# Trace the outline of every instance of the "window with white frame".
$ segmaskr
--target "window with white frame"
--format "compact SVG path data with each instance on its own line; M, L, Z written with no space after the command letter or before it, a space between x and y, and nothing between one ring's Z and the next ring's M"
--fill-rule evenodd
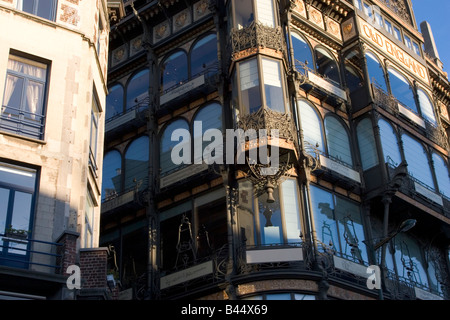
M17 0L17 9L26 12L40 17L45 19L53 21L55 20L57 4L57 0Z
M2 104L0 112L0 130L1 130L37 139L42 139L44 131L45 100L47 85L47 75L48 65L36 61L11 54L8 60L6 79Z
M84 238L84 248L89 248L93 247L93 238L95 206L90 192L89 189L86 196L85 211L85 217Z
M97 99L93 94L91 113L90 133L89 148L89 163L95 171L97 168L97 159L98 145L99 127L99 123L100 113Z

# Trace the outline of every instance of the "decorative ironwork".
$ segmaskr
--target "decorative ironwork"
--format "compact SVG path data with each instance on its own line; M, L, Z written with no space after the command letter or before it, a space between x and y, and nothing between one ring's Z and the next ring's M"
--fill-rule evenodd
M411 25L412 25L411 18L409 11L405 2L405 0L382 0L387 7L396 14L402 19Z
M282 52L286 57L286 45L285 45L283 32L281 27L277 27L275 28L266 26L254 20L249 26L239 29L232 29L230 38L231 52L231 57L234 61L240 52L247 49L270 48Z

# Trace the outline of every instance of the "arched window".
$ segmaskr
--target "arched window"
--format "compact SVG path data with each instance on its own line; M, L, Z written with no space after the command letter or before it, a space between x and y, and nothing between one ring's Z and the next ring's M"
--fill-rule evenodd
M102 192L102 201L122 192L122 160L120 152L116 150L113 150L105 154L103 162Z
M183 51L180 50L172 54L165 59L161 65L161 91L163 92L168 89L179 84L188 79L188 61L187 54Z
M395 167L399 165L402 161L398 143L398 140L394 130L390 124L386 121L384 119L380 119L378 122L380 133L380 138L384 157L384 161L394 166Z
M322 134L322 124L321 119L316 111L314 107L304 100L300 100L298 103L298 107L301 120L301 128L303 132L304 141L309 143L323 153L325 151L323 135Z
M332 54L328 52L328 51L321 47L315 48L316 65L316 69L319 74L331 80L340 85L341 82L340 79L338 66Z
M304 37L296 33L292 33L292 45L294 53L294 57L295 61L293 63L298 71L304 73L302 66L302 64L307 64L307 67L314 69L313 58L312 52L310 47Z
M128 190L140 185L141 189L146 187L148 184L148 171L149 149L149 140L148 136L142 136L133 141L129 146L125 154L125 181L124 179L125 190Z
M192 49L191 54L191 73L192 77L203 73L209 69L216 66L218 61L217 48L217 38L215 34L210 34L198 40Z
M376 145L372 125L370 118L366 118L361 120L357 126L357 133L359 149L362 163L363 170L369 169L379 164L378 159Z
M345 71L346 83L351 93L352 93L359 89L363 87L363 80L359 73L352 67L347 65L346 64Z
M417 113L418 113L417 107L415 101L413 89L407 79L401 74L397 71L389 67L388 71L391 91L392 95L399 101L410 109Z
M210 129L217 129L223 132L222 117L222 106L217 103L212 103L200 109L194 118L194 140L200 140L202 147L201 153L194 150L194 163L201 163L200 155L202 157L206 147L213 142L217 142L219 141L203 141L203 138L206 131ZM201 131L195 129L198 124L201 124ZM224 143L223 140L219 142ZM212 157L216 156L214 154ZM194 142L194 146L196 145Z
M124 92L123 87L119 84L112 86L109 90L109 92L106 99L106 120L107 120L117 115L122 114L124 110L123 106Z
M369 75L370 82L374 84L387 93L388 93L388 87L387 89L385 74L382 66L377 57L373 54L369 52L367 52L365 56L366 56L366 62Z
M161 136L160 145L160 164L161 174L166 174L175 170L180 166L172 161L172 149L181 143L180 140L172 141L172 135L175 130L179 129L186 130L189 134L189 126L188 122L182 119L171 122L165 129ZM185 146L190 150L190 142L189 146ZM184 149L182 150L188 150Z
M328 149L328 155L337 159L351 166L353 165L349 139L346 128L344 126L338 119L332 116L327 116L324 121L325 125L325 129Z
M429 97L425 92L424 90L420 89L417 90L417 91L420 108L422 116L427 120L435 124L436 124L436 119L433 105Z
M126 107L128 111L129 110L136 106L138 102L148 96L149 80L149 71L150 70L146 69L139 72L135 75L133 77L130 81L127 86L127 103Z
M450 198L450 179L448 167L445 162L443 158L439 155L433 152L432 157L433 162L434 166L434 169L437 180L438 186L440 193L444 195L445 196Z
M434 185L430 168L426 152L423 146L417 141L409 136L410 135L403 134L402 137L404 149L405 159L408 165L408 171L412 177L413 177L424 184L434 189Z

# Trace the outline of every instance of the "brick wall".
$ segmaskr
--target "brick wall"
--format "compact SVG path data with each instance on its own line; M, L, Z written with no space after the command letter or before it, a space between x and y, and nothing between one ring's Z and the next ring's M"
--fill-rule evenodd
M77 241L79 234L75 232L68 231L63 233L57 241L61 245L58 249L58 254L61 256L58 258L57 265L61 265L61 269L59 271L60 274L65 274L67 269L70 265L74 265L78 263L77 250Z
M107 273L107 266L108 248L93 248L91 249L80 249L80 267L82 282L81 280L81 285L82 289L99 288L107 288L107 281L106 277Z

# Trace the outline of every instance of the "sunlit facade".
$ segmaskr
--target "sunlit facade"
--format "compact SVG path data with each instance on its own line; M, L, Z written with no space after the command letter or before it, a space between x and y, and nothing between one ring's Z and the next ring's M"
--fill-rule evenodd
M281 299L285 300L356 299L446 299L450 297L449 233L450 213L449 142L448 138L450 94L448 80L436 53L429 49L430 31L421 29L415 19L410 1L324 1L244 0L210 1L176 1L123 1L126 16L111 26L105 135L100 246L111 248L114 256L108 267L118 282L121 299ZM228 130L258 131L257 141L249 139L231 149L212 149L211 132L219 129L227 145ZM251 152L279 145L278 173L260 174L260 166L251 161ZM204 154L216 154L223 151L223 160L209 165ZM393 235L404 221L417 222L410 230ZM238 161L240 151L245 152L245 162ZM261 129L267 129L268 136L262 136ZM184 161L174 161L174 153Z

